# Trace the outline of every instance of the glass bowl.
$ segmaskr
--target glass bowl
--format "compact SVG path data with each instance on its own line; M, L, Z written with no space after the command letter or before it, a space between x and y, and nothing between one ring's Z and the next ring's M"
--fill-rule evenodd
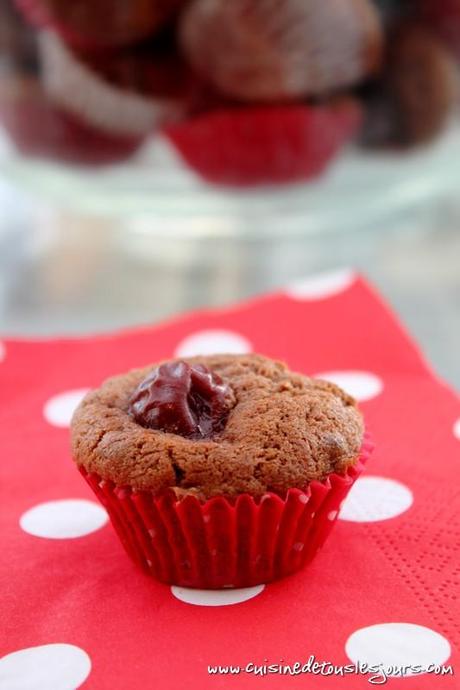
M150 234L228 236L239 234L262 236L292 232L306 234L355 230L397 223L410 216L420 218L433 202L455 194L460 160L460 125L457 121L457 61L460 31L460 1L331 0L331 5L315 0L306 0L303 7L292 0L283 0L274 11L268 0L236 0L230 4L224 0L79 0L78 6L50 0L4 0L0 8L0 171L18 184L56 204L85 213L128 219L131 225Z

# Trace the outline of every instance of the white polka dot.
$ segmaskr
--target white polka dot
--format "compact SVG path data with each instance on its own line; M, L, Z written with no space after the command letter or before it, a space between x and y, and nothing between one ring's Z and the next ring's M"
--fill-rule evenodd
M363 371L331 371L318 374L315 374L315 378L322 379L334 383L356 399L362 402L372 399L381 393L384 387L382 380L376 375L372 373Z
M328 518L330 521L334 521L337 518L338 512L337 510L333 510L335 511L330 511L328 514Z
M227 354L244 354L252 351L252 347L249 341L242 335L233 331L223 330L204 330L187 336L177 347L174 354L179 357L188 357L198 355Z
M292 299L305 301L326 299L341 293L348 289L356 281L356 275L351 269L344 269L339 271L319 274L295 282L287 287L286 292Z
M420 666L425 667L431 664L444 664L449 658L451 651L449 642L440 634L424 626L407 623L383 623L360 629L353 633L348 639L345 646L346 653L351 661L365 663L377 666L381 664L386 668L397 666ZM413 675L410 671L407 675Z
M72 416L75 410L81 401L90 389L84 388L65 392L57 395L48 400L44 407L43 413L46 420L54 426L64 428L69 426L71 421Z
M456 438L460 440L460 417L455 423L453 427L453 433Z
M5 359L6 353L6 348L3 342L1 340L0 342L0 362L1 362Z
M68 499L52 501L40 504L25 512L20 519L20 526L26 532L34 536L52 539L65 539L81 537L96 531L105 525L108 519L106 511L96 503L85 499Z
M91 662L87 653L77 646L66 644L49 644L40 646L26 648L6 655L0 661L0 687L6 690L75 690L82 685L89 675L91 668Z
M344 502L339 515L340 520L359 522L371 522L384 520L396 517L409 509L413 502L413 495L409 488L395 480L374 476L364 476L356 481Z
M231 605L241 603L251 599L260 594L264 589L264 585L258 585L258 586L240 589L208 590L201 590L172 586L171 589L173 595L182 602L195 605L213 607Z

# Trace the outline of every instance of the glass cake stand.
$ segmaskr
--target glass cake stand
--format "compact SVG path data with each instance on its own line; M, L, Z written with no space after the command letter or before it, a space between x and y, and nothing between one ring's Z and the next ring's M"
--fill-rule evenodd
M124 220L133 233L155 236L186 237L208 236L223 237L239 236L252 237L283 236L288 233L307 235L367 231L411 221L418 223L436 202L457 195L460 169L460 124L453 124L435 143L409 152L368 153L350 147L321 178L307 183L239 189L214 186L200 180L198 176L183 165L178 155L164 138L158 137L149 142L128 162L104 168L71 167L49 161L22 157L16 153L4 135L0 132L0 172L23 189L60 207L81 213Z

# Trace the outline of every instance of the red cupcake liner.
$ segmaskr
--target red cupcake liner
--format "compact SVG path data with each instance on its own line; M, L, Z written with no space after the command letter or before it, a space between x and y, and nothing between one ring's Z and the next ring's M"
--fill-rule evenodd
M171 489L159 495L126 487L121 487L81 468L81 472L105 508L122 543L132 560L148 574L164 583L193 588L216 589L235 587L248 587L266 583L296 572L310 562L324 543L335 522L342 503L373 450L373 444L366 434L358 461L345 475L331 474L324 482L312 481L306 490L289 489L284 497L268 492L258 499L244 493L235 499L218 496L203 502L190 495L178 499Z
M0 124L4 127L15 146L23 154L34 157L50 159L74 164L101 166L123 161L133 155L143 142L141 137L114 135L92 126L78 117L55 106L50 100L39 81L32 77L28 78L12 77L9 81L5 78L0 89Z
M238 107L223 103L208 111L200 112L194 117L165 126L164 131L185 162L204 179L214 184L241 187L275 183L284 184L317 178L326 171L348 142L353 139L362 122L362 107L356 99L346 97L320 104L293 103L281 105L250 105ZM199 97L197 93L197 105L199 108Z

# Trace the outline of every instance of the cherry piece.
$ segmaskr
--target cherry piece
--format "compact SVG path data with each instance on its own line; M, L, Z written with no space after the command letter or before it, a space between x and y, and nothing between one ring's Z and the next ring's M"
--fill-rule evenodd
M222 430L228 417L231 389L217 374L200 364L191 365L183 361L175 361L162 364L151 373L137 388L130 401L130 412L138 424L151 429L180 435L187 438L203 439L208 438Z

